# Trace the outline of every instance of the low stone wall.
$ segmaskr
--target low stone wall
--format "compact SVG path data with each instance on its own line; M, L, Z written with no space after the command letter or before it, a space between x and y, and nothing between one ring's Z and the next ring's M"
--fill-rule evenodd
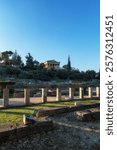
M23 138L32 134L40 133L42 132L46 132L54 129L54 125L52 121L45 121L43 122L36 122L36 123L31 125L25 126L18 128L2 132L0 132L0 144L3 144L1 143L6 142L10 140L17 140L21 138Z
M95 108L100 106L100 104L99 103L95 103L95 104L84 105L78 106L64 107L58 108L47 110L38 109L34 110L33 115L37 117L37 118L40 117L49 116L58 114L65 113L73 111L78 111L86 109Z
M97 107L96 109L90 109L82 111L77 111L76 114L78 116L80 120L85 122L86 120L86 122L89 121L95 121L100 119L100 111Z

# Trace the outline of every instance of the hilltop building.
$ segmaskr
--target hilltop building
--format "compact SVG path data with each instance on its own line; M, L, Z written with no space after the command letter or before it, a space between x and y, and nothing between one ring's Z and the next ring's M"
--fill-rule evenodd
M55 60L50 60L46 61L42 64L44 64L44 68L51 69L56 69L56 70L60 68L60 62L58 62Z

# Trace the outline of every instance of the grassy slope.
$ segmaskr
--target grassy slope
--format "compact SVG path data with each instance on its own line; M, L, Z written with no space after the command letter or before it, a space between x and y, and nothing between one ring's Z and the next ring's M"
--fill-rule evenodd
M0 124L14 123L18 122L21 123L22 121L23 114L32 114L33 110L36 109L42 108L44 109L60 106L68 106L73 105L75 100L67 102L62 102L48 103L40 105L30 106L26 107L14 108L4 109L0 110ZM99 100L82 100L82 103L90 103L99 102ZM81 101L80 99L79 101Z

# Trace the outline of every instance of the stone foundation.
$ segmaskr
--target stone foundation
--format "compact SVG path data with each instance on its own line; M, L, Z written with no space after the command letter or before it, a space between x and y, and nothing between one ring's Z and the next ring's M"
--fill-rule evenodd
M96 109L89 109L82 111L77 111L76 114L80 119L82 121L95 121L100 119L100 112L99 108L94 108Z
M8 130L9 131L0 132L0 144L3 144L1 143L6 142L10 140L17 140L21 138L23 138L30 135L38 133L46 132L54 129L54 126L52 121L45 121L43 122L36 122L35 124L27 126L24 126L19 128Z
M63 113L66 113L74 111L78 111L86 109L95 108L99 107L101 105L99 104L91 104L87 105L82 105L78 106L64 107L51 109L47 110L39 109L34 110L33 115L37 117L37 118L47 116L55 115Z

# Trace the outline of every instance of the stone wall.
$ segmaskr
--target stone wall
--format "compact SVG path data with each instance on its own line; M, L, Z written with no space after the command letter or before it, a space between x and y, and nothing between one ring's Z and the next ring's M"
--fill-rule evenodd
M17 140L21 138L23 138L30 135L38 133L46 132L54 129L54 126L52 121L46 121L42 122L36 122L36 123L31 125L25 126L18 128L2 132L0 132L0 144L3 144L1 143L6 142L10 140Z
M64 107L51 109L49 110L42 110L38 109L34 110L33 115L37 117L41 117L53 115L64 113L67 113L73 111L77 111L86 109L95 108L99 107L101 105L99 103L95 103L95 104L84 105L78 106Z
M80 120L85 122L90 121L95 121L100 119L100 112L99 108L94 108L96 109L88 109L81 111L77 111L76 114L78 116Z

